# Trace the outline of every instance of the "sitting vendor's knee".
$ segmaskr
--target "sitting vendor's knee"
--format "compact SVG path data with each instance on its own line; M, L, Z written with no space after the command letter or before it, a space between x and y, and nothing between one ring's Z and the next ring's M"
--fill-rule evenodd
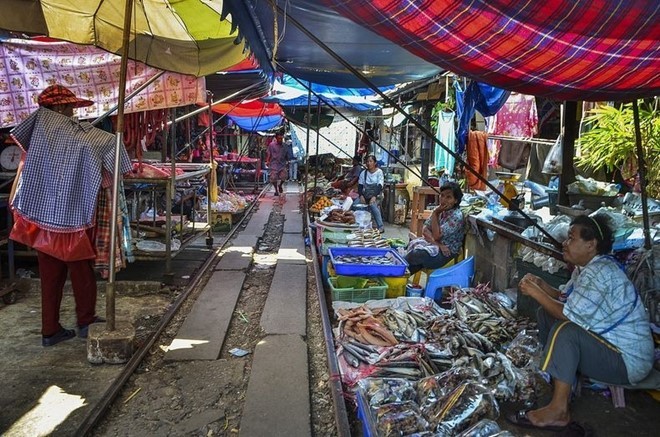
M566 320L561 320L554 323L550 332L548 338L558 342L569 342L578 341L580 337L585 331L582 327L570 321Z

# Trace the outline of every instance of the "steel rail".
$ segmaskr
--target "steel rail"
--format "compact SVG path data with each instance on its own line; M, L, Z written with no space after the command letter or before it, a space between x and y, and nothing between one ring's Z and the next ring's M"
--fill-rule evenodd
M337 358L335 354L334 337L325 298L325 291L321 277L315 244L311 240L311 230L309 226L307 228L307 235L310 240L310 247L315 278L317 294L319 301L324 340L325 342L329 376L328 380L328 384L332 396L334 415L339 437L350 437L351 435L347 412ZM309 217L306 222L309 223Z

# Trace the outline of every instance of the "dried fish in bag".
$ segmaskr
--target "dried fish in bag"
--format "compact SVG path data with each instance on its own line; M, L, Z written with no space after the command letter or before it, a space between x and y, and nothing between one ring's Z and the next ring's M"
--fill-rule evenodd
M358 386L363 390L370 407L375 408L385 404L397 402L414 401L416 397L416 394L414 382L405 379L397 378L364 378L358 382Z
M529 365L535 365L538 361L540 357L541 348L536 331L522 330L511 342L506 349L506 356L512 361L513 365L519 368L522 368Z
M411 434L428 430L429 426L428 422L425 420L416 404L412 402L404 402L402 403L393 403L380 406L375 411L376 424L379 436L384 437L405 436Z
M420 408L425 416L430 417L434 416L441 405L441 401L453 390L462 383L469 381L479 382L479 373L476 369L469 367L455 367L439 374L427 377L418 381L417 386L417 398Z
M489 437L501 432L500 426L494 421L490 419L483 419L464 431L460 433L457 437Z
M431 417L426 417L432 425L436 426L435 431L441 436L453 436L485 418L492 419L497 419L499 415L499 405L489 389L477 383L469 382L460 385L456 388L447 396L443 399L441 408Z

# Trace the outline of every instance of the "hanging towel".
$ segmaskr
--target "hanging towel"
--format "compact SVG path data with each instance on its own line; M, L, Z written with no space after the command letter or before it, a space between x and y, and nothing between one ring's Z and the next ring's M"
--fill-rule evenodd
M474 131L470 131L468 135L467 150L467 163L481 175L485 178L487 178L488 172L488 164L489 158L487 146L487 140L488 136L486 132ZM486 184L471 172L471 171L467 170L465 171L469 188L473 190L485 190Z

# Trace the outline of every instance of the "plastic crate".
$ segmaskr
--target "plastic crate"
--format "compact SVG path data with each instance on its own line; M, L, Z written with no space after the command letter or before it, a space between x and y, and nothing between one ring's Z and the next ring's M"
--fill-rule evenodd
M379 278L374 279L379 285L359 289L353 288L337 288L337 277L330 277L327 279L332 295L332 301L344 301L358 303L363 303L369 300L380 299L384 299L388 286Z
M364 437L378 437L378 432L376 426L375 421L371 412L366 396L361 388L358 388L356 393L357 407L357 416L362 424L362 431Z
M331 259L336 270L337 274L349 276L378 276L399 277L404 275L408 265L406 261L400 256L396 250L392 249L345 247L340 248L329 248L329 254ZM393 265L362 264L337 262L336 257L344 255L349 255L370 257L391 255L395 262Z

